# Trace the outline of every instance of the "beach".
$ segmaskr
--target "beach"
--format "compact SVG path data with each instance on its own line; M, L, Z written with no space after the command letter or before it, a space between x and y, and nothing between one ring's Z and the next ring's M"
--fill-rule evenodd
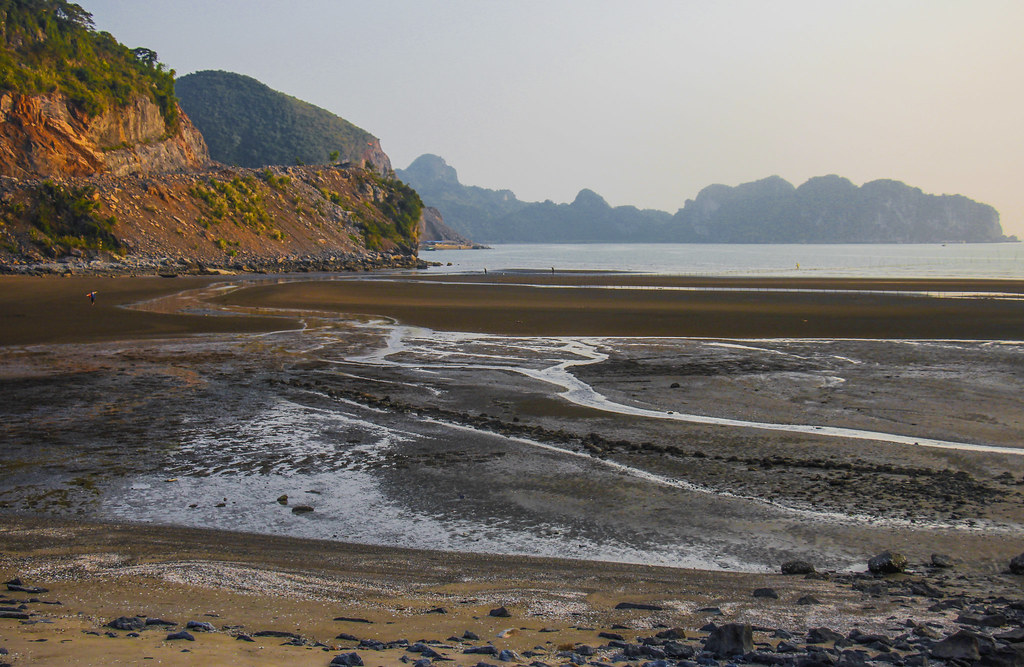
M515 651L517 663L565 664L576 645L609 646L600 632L622 635L624 645L678 627L697 658L711 632L704 624L751 623L762 649L778 655L779 629L802 637L814 627L885 634L891 640L929 622L939 643L976 607L1004 604L1009 627L1021 597L1022 577L1006 573L1008 561L1022 551L1021 391L1021 282L701 279L607 274L491 274L484 276L375 275L371 277L3 278L0 289L5 435L0 575L51 589L37 604L10 592L33 616L0 620L0 645L23 664L159 661L166 663L329 664L335 655L356 650L367 664L397 664L409 647L360 648L359 640L436 639L439 653L465 665L497 657L463 650L488 643ZM906 553L911 573L882 577L864 573L869 558L887 549ZM172 618L169 631L149 626L135 637L102 626L119 616ZM195 643L165 638L191 620L212 622L217 632L193 632ZM782 576L783 561L812 561L825 577ZM953 570L931 566L934 553L951 556ZM607 662L626 649L612 645L596 655ZM234 638L261 631L289 632L295 636ZM900 656L934 650L910 641ZM774 588L778 598L752 596L760 588ZM614 609L622 601L659 609ZM504 605L510 617L488 615Z

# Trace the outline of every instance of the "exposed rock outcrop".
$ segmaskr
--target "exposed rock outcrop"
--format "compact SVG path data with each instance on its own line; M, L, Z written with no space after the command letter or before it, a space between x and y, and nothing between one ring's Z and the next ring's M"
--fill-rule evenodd
M455 231L445 223L438 209L431 207L424 207L420 221L419 230L420 245L429 249L439 247L464 249L473 248L482 248L486 247L475 243L471 240Z
M324 271L417 266L417 224L421 211L418 196L404 185L364 169L305 166L256 170L232 168L128 178L109 175L56 179L19 179L0 177L0 272L194 273L214 270L247 271Z
M58 176L87 176L100 174L125 175L154 175L206 168L210 163L204 140L184 114L180 114L175 128L169 134L159 107L152 101L141 95L134 97L128 105L112 108L94 117L89 117L69 104L60 93L32 96L6 92L0 95L0 175L22 178Z

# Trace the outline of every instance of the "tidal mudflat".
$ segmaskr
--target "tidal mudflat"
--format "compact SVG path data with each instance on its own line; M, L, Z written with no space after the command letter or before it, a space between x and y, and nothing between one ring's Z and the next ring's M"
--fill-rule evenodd
M222 319L221 332L113 340L60 344L7 346L0 350L3 383L0 503L15 527L41 517L111 525L153 524L412 549L499 559L496 555L569 558L605 562L746 573L740 577L764 577L795 558L846 577L883 549L901 550L916 564L946 553L970 576L995 578L1020 551L1024 515L1024 418L1018 401L1024 387L1024 344L1010 338L952 340L938 332L927 338L652 335L638 323L628 335L563 334L559 298L589 318L587 289L516 286L537 296L516 314L494 309L529 331L476 331L463 324L505 297L474 284L477 300L452 311L451 330L379 311L420 286L396 276L386 280L204 284L174 296L164 293L138 307L137 316L171 322L182 309L203 321ZM1004 309L1001 303L969 297L919 305L958 309L964 319ZM796 309L783 292L773 331L798 326L811 301ZM339 300L334 289L357 290L368 284L373 303L358 309ZM5 571L31 571L30 540L21 537L21 567L6 559ZM774 293L760 292L749 309L769 313ZM260 331L231 332L230 322L247 319ZM998 315L970 326L1012 327ZM841 307L842 296L823 292L830 309ZM648 307L669 310L680 303L664 300ZM425 318L439 317L425 302Z

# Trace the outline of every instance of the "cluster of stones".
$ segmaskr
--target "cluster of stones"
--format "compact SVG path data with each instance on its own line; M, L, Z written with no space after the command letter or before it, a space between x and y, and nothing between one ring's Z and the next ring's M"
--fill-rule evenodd
M392 268L427 268L431 264L413 255L396 253L369 252L365 253L309 255L300 257L258 258L225 258L223 262L216 263L191 261L183 258L134 256L94 258L72 256L52 261L13 261L0 263L0 274L35 275L93 275L104 276L149 275L175 276L180 275L215 275L239 273L312 273L353 272Z
M714 667L744 664L795 667L857 667L868 664L919 667L935 664L987 667L1013 667L1024 665L1024 599L978 598L956 589L956 578L947 576L917 577L907 574L908 559L899 553L886 551L868 560L868 572L855 574L818 573L809 561L788 561L781 566L783 574L826 580L838 585L847 585L870 596L921 596L935 601L929 611L957 613L954 623L899 621L890 633L866 633L856 628L844 633L828 627L814 627L804 632L740 623L709 623L695 630L659 626L649 634L627 638L628 626L614 625L607 629L577 627L573 630L594 632L598 642L566 645L552 640L521 653L497 647L471 630L444 640L379 640L341 632L330 645L286 631L266 630L249 633L238 627L216 628L210 622L191 620L183 626L173 621L145 616L122 616L107 622L104 631L108 636L139 636L142 631L155 628L167 633L166 641L195 641L198 633L227 632L239 641L251 642L259 638L282 639L282 645L320 648L336 654L325 665L360 666L373 655L388 651L401 653L399 660L420 667L442 662L492 667L508 664L527 664L534 667L629 664L644 667ZM31 605L61 604L32 597L21 600L0 596L0 617L28 623L39 622ZM652 603L620 602L614 609L625 612L663 612L665 608ZM6 582L8 592L34 596L47 593L45 588L25 585L19 578ZM936 553L925 567L932 573L946 572L953 564L949 557ZM1008 574L1024 575L1024 553L1009 562ZM754 598L779 599L775 589L759 588L751 592ZM489 617L512 618L513 614L503 606L490 610ZM340 616L333 621L370 625L368 619ZM555 638L561 630L549 627L538 630ZM445 614L447 610L439 606L424 613ZM822 604L813 598L796 604ZM710 615L721 612L709 607ZM516 631L510 628L497 636Z

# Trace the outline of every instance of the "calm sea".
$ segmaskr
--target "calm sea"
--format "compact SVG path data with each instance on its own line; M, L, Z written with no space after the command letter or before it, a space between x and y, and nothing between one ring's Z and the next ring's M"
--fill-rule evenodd
M421 252L422 259L441 263L445 266L430 269L435 272L474 272L522 269L537 270L593 270L638 272L671 275L734 276L907 277L993 278L1024 279L1024 243L912 245L907 244L877 245L753 245L727 244L514 244L496 245L486 250L442 250Z

